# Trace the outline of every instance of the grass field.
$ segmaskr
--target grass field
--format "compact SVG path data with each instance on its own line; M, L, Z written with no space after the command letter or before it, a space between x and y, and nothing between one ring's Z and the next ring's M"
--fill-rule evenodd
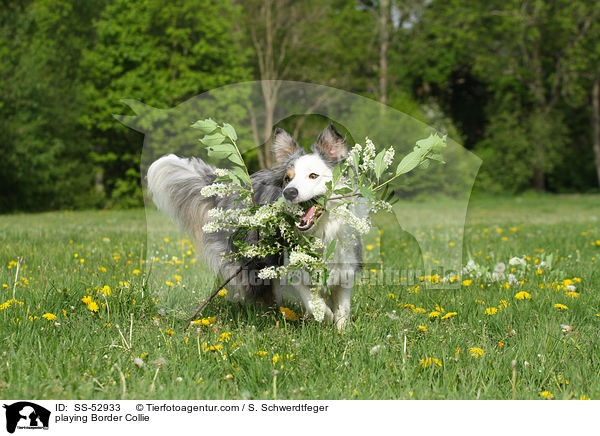
M561 399L600 398L600 196L534 196L530 197L472 200L464 233L464 266L470 259L473 273L460 276L461 289L428 289L425 285L437 278L424 278L422 283L407 283L404 276L391 285L359 285L353 297L353 320L344 332L309 319L287 320L274 308L241 306L218 296L203 313L204 323L186 329L185 317L215 285L215 279L207 275L187 240L155 212L150 214L148 239L144 211L65 212L0 216L0 398L75 399L161 398L184 399L512 399ZM418 271L421 254L414 238L382 220L380 231L367 241L367 257L380 252L384 268ZM443 225L444 208L452 208L451 203L431 206L431 220L422 223L420 231L443 244L457 243L462 234ZM509 259L519 256L524 264L510 265ZM485 272L501 271L503 275L486 278ZM379 268L368 260L367 274ZM145 262L148 245L153 267Z

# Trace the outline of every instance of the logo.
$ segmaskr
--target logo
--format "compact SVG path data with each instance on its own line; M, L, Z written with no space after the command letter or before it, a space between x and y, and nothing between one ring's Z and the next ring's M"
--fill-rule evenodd
M9 433L14 433L16 428L23 429L48 429L50 416L51 412L43 407L31 402L17 402L10 405L2 405L6 410L6 428Z

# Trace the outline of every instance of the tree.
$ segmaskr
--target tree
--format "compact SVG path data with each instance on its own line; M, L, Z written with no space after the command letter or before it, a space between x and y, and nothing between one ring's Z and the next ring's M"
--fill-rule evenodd
M228 83L248 80L250 76L244 67L245 53L238 45L231 24L239 20L239 10L228 1L213 0L200 2L179 0L167 3L157 0L113 0L105 9L95 24L96 42L92 50L85 56L83 68L88 79L86 93L88 103L87 114L83 121L93 135L94 160L98 174L110 203L129 206L141 203L139 163L142 138L118 123L112 116L125 110L120 99L138 99L152 106L168 108L193 96Z
M78 118L81 114L81 90L78 63L90 39L91 20L103 2L64 0L39 0L22 2L4 2L4 7L0 13L0 51L3 60L0 64L0 75L2 82L0 90L0 148L3 158L0 162L0 211L17 210L42 210L51 208L82 207L94 205L90 168L85 159L89 153L87 132L79 125Z

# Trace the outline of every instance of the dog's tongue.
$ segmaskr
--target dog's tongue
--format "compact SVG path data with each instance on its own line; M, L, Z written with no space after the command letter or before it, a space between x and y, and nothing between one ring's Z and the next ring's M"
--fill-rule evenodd
M317 210L317 206L313 205L305 211L303 215L300 217L300 221L297 226L301 229L307 229L311 227L314 223L314 217Z

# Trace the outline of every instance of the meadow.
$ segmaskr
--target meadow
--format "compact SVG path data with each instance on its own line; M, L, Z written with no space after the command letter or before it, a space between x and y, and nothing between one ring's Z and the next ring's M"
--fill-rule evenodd
M448 280L461 286L455 289L430 288L442 278L429 275L410 282L405 276L385 285L364 280L354 293L352 320L344 332L302 316L298 307L290 302L283 314L279 308L241 305L227 301L224 292L209 304L196 324L188 328L186 319L217 282L198 261L192 244L156 211L112 211L59 212L0 216L0 397L50 399L481 399L600 399L600 369L600 195L531 196L471 199L464 231L444 226L444 210L453 204L418 205L431 208L430 220L419 223L420 231L443 244L456 244L464 236L463 264L467 269ZM365 240L365 277L387 268L419 271L422 254L414 238L381 217L377 230Z

